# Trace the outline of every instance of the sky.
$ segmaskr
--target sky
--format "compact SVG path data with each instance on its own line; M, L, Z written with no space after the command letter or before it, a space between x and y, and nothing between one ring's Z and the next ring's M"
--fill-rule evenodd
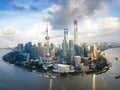
M68 27L68 37L73 40L74 30L74 20L77 20L78 24L79 42L86 42L90 43L99 42L120 42L120 0L0 0L0 46L15 46L19 43L23 43L24 44L30 41L34 43L42 42L43 43L45 42L46 30L46 23L48 23L49 34L50 38L50 42L54 43L55 44L61 44L64 37L64 29Z

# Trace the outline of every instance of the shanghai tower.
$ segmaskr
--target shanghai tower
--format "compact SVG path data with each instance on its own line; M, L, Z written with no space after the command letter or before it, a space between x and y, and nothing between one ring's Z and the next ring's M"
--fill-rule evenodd
M77 20L74 20L74 45L78 45L78 31L77 24Z

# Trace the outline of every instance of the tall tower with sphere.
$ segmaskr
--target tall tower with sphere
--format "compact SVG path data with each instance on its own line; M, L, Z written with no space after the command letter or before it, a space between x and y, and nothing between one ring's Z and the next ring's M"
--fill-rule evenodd
M46 37L45 38L47 47L46 48L46 63L49 63L50 61L51 54L50 56L49 42L50 38L48 32L48 23L46 26Z

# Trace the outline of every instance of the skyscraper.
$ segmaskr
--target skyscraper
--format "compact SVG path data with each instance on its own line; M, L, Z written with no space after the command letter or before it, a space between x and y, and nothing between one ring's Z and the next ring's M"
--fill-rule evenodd
M69 40L69 55L70 53L73 57L74 55L74 47L73 40Z
M83 52L81 52L85 49L81 46L78 46L77 49L78 50L76 51L78 56L79 54L82 58Z
M84 57L88 57L88 45L86 44L84 44Z
M95 44L93 44L90 48L91 59L94 60L92 59L97 59L97 53L98 55L97 50L97 45Z
M67 44L68 44L68 29L64 29L64 39Z
M63 40L62 45L62 51L63 53L62 54L65 59L67 56L67 51L66 53L67 49L66 51L66 45L65 40Z
M75 20L74 23L74 45L78 45L78 31L77 24L77 20Z
M56 48L54 44L52 42L50 46L50 50L51 52L50 51L51 55L50 53L52 59L53 58L55 57Z
M34 49L32 45L32 42L29 42L25 44L25 53L28 53L30 55L30 59L33 59L34 57Z
M94 59L97 59L97 44L94 44L93 47L93 55Z
M24 49L24 48L23 44L18 44L18 48L17 46L18 50L18 52L23 53Z
M45 37L47 45L46 58L46 59L47 64L50 60L50 56L52 55L50 55L49 42L50 36L49 38L48 31L48 26L47 24L46 31L46 37Z
M67 57L68 53L68 29L64 29L64 34L63 47L63 53L64 55L62 56Z
M34 51L34 55L35 57L39 57L38 54L38 46L37 48L36 44L33 45Z
M42 45L39 41L38 46L38 56L41 57L42 57Z

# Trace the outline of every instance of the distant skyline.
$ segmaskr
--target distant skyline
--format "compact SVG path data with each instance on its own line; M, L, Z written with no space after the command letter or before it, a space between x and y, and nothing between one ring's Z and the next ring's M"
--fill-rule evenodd
M62 41L64 37L64 29L68 27L68 37L73 40L74 30L74 20L76 19L78 23L79 42L120 42L120 12L119 14L120 8L120 0L0 0L0 45L4 45L15 46L19 43L25 43L29 41L36 43L40 42L44 43L45 41L46 22L49 23L49 30L50 42L54 42L56 44L60 44Z

